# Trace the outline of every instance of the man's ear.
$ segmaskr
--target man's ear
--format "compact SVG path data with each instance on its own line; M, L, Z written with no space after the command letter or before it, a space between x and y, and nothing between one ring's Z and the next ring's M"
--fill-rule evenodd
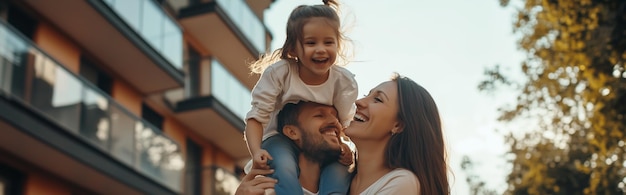
M295 141L300 140L301 136L299 129L296 126L292 125L285 125L282 130L284 135L291 139L293 141Z

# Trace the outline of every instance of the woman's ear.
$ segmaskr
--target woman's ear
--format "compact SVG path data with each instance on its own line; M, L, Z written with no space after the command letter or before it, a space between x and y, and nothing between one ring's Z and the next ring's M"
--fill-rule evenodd
M395 123L394 127L391 131L392 135L393 134L401 133L404 129L404 127L405 127L403 122L401 121L399 121Z
M285 125L282 130L284 135L291 139L292 141L296 141L300 140L301 136L299 129L296 126L292 125Z

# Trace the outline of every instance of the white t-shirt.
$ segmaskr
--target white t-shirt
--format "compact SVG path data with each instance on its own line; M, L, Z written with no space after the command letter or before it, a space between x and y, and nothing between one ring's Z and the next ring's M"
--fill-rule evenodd
M358 94L358 87L354 75L348 70L342 67L334 65L331 67L328 80L324 83L319 85L308 85L303 82L299 76L298 71L298 65L292 63L288 60L281 60L266 68L252 91L252 109L247 113L245 121L249 119L253 118L263 124L263 140L278 133L277 128L277 122L275 118L280 110L288 103L296 103L302 100L328 105L335 106L338 112L340 121L342 125L347 126L352 119L356 108L354 104Z
M411 171L404 169L398 168L386 174L375 182L362 192L361 191L360 195L384 195L407 194L419 194L419 183L418 179Z

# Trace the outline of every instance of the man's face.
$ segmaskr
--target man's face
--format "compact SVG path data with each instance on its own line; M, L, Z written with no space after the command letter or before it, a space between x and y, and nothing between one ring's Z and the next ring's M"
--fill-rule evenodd
M307 157L322 163L329 161L333 161L337 159L341 150L339 135L341 129L341 125L338 121L337 112L334 107L315 103L301 103L300 113L298 119L299 124L298 126L302 135L301 149L304 155Z

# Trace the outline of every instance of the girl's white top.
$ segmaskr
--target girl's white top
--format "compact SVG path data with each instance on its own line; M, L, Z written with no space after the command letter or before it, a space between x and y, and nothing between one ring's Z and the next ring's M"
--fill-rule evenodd
M418 179L411 171L404 169L398 168L388 173L379 179L367 188L367 189L360 193L360 195L381 195L410 194L419 194L419 183Z
M253 118L263 124L263 140L278 133L276 117L279 111L288 103L296 103L300 101L308 101L322 104L335 106L338 112L340 121L342 125L347 126L352 119L356 108L354 104L358 93L358 87L353 73L342 67L334 65L331 67L329 76L327 81L319 85L306 85L300 78L298 72L298 65L288 60L281 60L266 68L252 91L252 108L247 114L245 121L249 119Z

